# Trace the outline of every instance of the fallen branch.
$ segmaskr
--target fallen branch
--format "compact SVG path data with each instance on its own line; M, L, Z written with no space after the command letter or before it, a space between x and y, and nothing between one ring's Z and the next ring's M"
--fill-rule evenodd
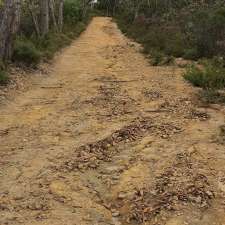
M62 88L62 86L41 86L41 88L46 89L53 89L56 88L54 89L61 88Z

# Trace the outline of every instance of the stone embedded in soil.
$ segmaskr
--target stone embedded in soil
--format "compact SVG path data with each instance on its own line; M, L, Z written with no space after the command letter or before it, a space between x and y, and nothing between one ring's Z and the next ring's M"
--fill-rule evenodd
M120 214L117 210L116 212L113 212L112 215L113 217L117 217L121 215Z
M120 212L119 211L115 209L111 209L111 212L113 217L117 217L120 216Z
M111 177L113 180L119 180L120 178L120 176L119 175L115 175Z
M123 199L127 197L127 194L123 192L122 192L118 194L118 199Z

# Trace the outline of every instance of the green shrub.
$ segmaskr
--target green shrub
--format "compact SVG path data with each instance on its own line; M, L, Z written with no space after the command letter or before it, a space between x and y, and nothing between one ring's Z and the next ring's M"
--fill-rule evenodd
M85 23L79 22L76 27L75 34L76 35L73 37L77 37L84 31L85 31L87 25Z
M84 22L79 22L74 26L73 31L73 37L72 38L79 36L86 28L87 24ZM71 31L71 28L70 29Z
M9 79L6 72L0 70L0 85L6 85L8 83Z
M175 30L169 30L165 32L164 37L165 38L164 41L165 43L164 50L166 54L172 56L176 57L180 57L184 54L185 44L185 38L183 34L178 30L174 29Z
M173 65L175 60L176 59L172 56L165 56L161 64L162 65Z
M201 70L195 66L193 65L192 65L188 67L185 74L184 73L184 78L190 82L195 86L201 87L201 85L202 87L204 82L203 79L203 74Z
M225 93L222 93L217 90L207 89L209 90L203 90L200 92L200 96L203 101L204 102L208 104L216 103L219 104L225 104Z
M47 59L52 59L57 51L62 48L69 44L71 41L71 39L67 36L65 34L54 32L52 32L50 33L44 37L34 41L38 49L43 53L43 57Z
M151 54L152 49L155 49L160 52L163 52L164 54L169 56L180 57L184 54L184 50L186 45L185 40L185 35L178 29L176 25L172 25L168 26L164 24L153 24L155 23L149 24L144 22L140 23L136 22L128 23L124 19L119 17L117 20L119 27L123 32L136 41L142 44L144 48L144 53ZM156 61L157 62L153 64L158 64L159 54L157 54Z
M151 50L150 57L151 65L156 66L161 64L164 59L165 55L161 52L157 50Z
M199 67L193 65L189 67L184 75L184 78L196 86L201 87L204 89L220 89L225 88L225 68L221 64L219 65L212 61L206 61L203 66L203 68L199 68Z
M212 62L215 66L220 67L225 67L225 59L223 57L219 57L215 56L212 58Z
M82 20L82 10L83 6L82 6L80 1L69 0L65 0L64 7L64 19L65 23L70 24L75 24L79 21Z
M225 44L224 40L225 28L225 9L224 4L212 3L218 1L208 1L208 7L203 7L203 3L192 1L188 3L175 2L170 4L175 8L172 10L167 7L158 6L157 8L152 7L151 10L144 2L140 9L139 16L135 21L134 18L134 10L127 8L125 8L119 12L119 16L117 16L117 22L122 31L132 38L141 43L144 47L145 52L149 54L152 49L156 49L164 53L165 55L177 57L182 57L186 59L196 60L202 58L211 58L215 56L221 56L225 58ZM162 5L164 1L159 1Z
M225 23L225 8L219 7L221 8L216 8L216 9L212 7L213 8L205 8L197 9L194 13L193 11L192 19L188 22L192 24L191 29L187 32L189 32L193 41L193 45L197 46L199 56L202 57L212 57L212 56L220 54L224 52L224 47L222 50L221 47L217 44L224 41Z
M73 24L69 23L64 23L63 33L59 33L53 31L46 35L45 37L37 39L33 39L32 41L38 50L41 52L44 59L48 60L52 59L57 51L70 44L72 40L80 35L85 29L89 21L90 20L85 20L84 22L80 21Z
M183 58L189 60L197 60L199 57L198 50L195 48L189 48L191 49L187 49L184 51Z
M28 66L35 65L39 63L41 58L41 53L35 46L32 42L26 39L20 39L15 42L15 46L13 56L13 61L23 63Z

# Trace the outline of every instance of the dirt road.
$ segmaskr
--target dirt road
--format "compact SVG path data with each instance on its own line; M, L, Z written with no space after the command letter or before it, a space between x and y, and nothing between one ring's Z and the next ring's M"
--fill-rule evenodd
M183 70L176 67L151 67L139 50L139 46L124 37L113 22L108 18L94 18L86 31L53 62L51 74L35 83L26 91L0 107L0 225L18 225L126 225L130 224L155 225L225 225L225 144L219 128L225 123L225 110L221 107L204 107L196 98L197 91L185 82L181 75Z

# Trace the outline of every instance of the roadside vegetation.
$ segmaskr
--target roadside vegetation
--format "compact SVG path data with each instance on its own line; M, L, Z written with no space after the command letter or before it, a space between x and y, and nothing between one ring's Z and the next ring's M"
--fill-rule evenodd
M174 57L181 57L190 60L197 60L203 58L211 58L215 56L225 56L225 5L224 1L188 1L176 0L142 1L126 0L118 9L117 19L119 26L123 32L143 45L145 53L151 56L159 58L160 55L162 61L165 56ZM128 7L129 3L132 7Z
M195 86L197 87L201 87L202 89L200 93L201 98L207 103L225 103L225 69L224 62L221 60L216 59L213 59L209 60L205 60L201 62L201 66L197 65L190 65L186 70L185 75L184 73L184 78Z
M99 0L93 9L92 0L42 0L38 1L32 0L3 0L0 5L0 19L2 22L0 26L0 60L6 64L10 61L17 65L36 67L41 61L47 61L53 58L55 52L67 45L84 30L93 14L111 16L115 18L121 30L132 39L142 44L144 52L153 66L168 65L173 64L177 58L181 58L190 62L199 62L187 67L184 77L190 83L203 89L202 96L210 102L213 99L218 99L222 102L225 97L220 94L224 91L225 75L225 5L224 0L210 1L212 0L198 1L192 0L188 1L178 0ZM1 80L6 80L6 75L1 75Z
M6 72L2 70L0 70L0 85L6 85L8 82L8 76Z
M6 84L8 80L7 73L5 69L10 61L19 66L35 67L42 61L44 61L52 59L55 53L62 48L71 43L74 38L80 35L81 32L84 31L94 12L91 9L90 0L42 0L38 1L32 0L27 0L23 1L19 0L2 0L0 6L0 60L4 65L0 71L0 84Z
M153 66L168 65L173 64L176 58L181 58L189 62L193 62L193 65L187 67L184 78L195 86L202 88L201 95L206 102L225 102L225 97L223 93L225 86L225 4L224 0L217 0L213 1L209 0L201 1L192 0L188 1L178 0L144 0L140 1L134 0L125 0L119 3L114 0L109 1L101 0L101 7L105 9L106 14L110 14L114 16L121 30L129 37L142 44L144 52Z
M217 89L221 89L225 88L225 70L224 63L220 62L216 62L212 60L209 60L202 62L202 66L196 66L192 65L188 67L185 74L184 73L184 78L189 81L194 85L198 87L202 87L204 89L212 89L210 90Z

